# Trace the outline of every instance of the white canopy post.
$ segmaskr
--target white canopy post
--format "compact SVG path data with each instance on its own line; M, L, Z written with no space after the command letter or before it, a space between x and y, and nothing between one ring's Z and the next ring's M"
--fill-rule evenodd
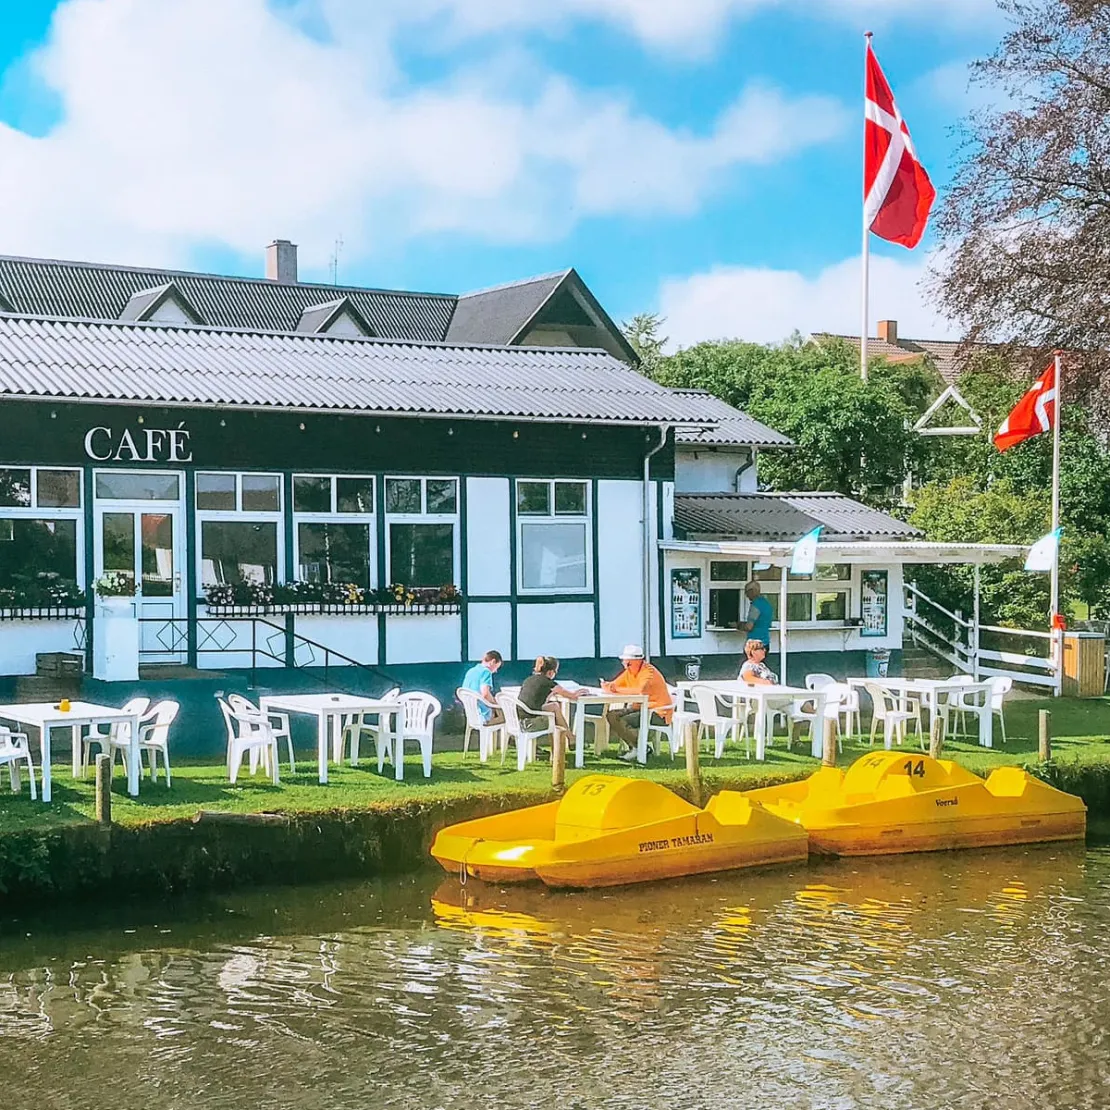
M979 563L974 563L973 568L974 587L973 592L973 614L971 634L972 668L974 678L977 683L980 679L980 584L981 568Z
M788 596L787 592L789 569L785 564L781 569L779 601L780 651L780 680L784 685L788 684L787 675L787 657L788 653L787 636L787 608Z

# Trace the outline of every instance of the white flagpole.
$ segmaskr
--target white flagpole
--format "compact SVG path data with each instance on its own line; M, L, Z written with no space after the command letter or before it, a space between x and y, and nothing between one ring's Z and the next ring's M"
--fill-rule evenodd
M1061 359L1058 352L1054 359L1054 388L1055 392L1053 430L1051 526L1053 531L1060 527L1060 452L1062 413ZM1054 663L1055 693L1058 697L1062 690L1062 635L1055 626L1055 618L1059 608L1059 577L1060 545L1058 540L1055 547L1050 582L1050 627Z
M861 366L861 379L866 382L868 378L868 329L869 307L869 253L870 229L867 218L866 205L866 178L864 174L862 234L862 255L861 325L860 340ZM866 53L870 46L872 34L869 30L864 36L865 40L865 144L866 142ZM864 163L866 168L866 148L865 146Z

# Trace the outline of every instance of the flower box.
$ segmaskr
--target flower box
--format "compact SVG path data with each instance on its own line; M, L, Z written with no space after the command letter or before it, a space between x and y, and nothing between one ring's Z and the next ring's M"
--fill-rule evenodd
M291 614L300 615L324 615L347 616L374 615L447 615L461 613L460 601L445 602L415 603L411 605L392 603L355 604L349 605L322 602L261 605L226 605L206 603L207 615L224 619L262 617Z

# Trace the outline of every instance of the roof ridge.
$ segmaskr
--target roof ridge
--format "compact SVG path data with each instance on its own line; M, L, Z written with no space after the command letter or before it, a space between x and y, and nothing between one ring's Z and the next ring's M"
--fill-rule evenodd
M563 270L516 280L469 291L455 295L460 300L469 297L476 296L537 283L555 278L564 279L573 271L574 267L568 267Z
M456 301L460 294L424 292L420 291L349 285L331 285L321 282L309 282L281 283L268 278L174 269L111 263L11 255L0 255L0 263L12 262L71 267L89 270L104 270L137 274L166 275L172 278L184 277L259 285L280 288L299 288L343 291L349 293L373 293L415 298L427 298Z

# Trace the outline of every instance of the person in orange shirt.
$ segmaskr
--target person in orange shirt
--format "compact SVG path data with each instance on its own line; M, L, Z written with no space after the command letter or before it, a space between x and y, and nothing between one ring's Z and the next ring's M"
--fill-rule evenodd
M625 668L614 680L602 683L602 689L611 693L625 693L646 694L652 717L661 723L669 724L673 713L672 698L662 673L645 660L643 649L635 645L627 645L619 657ZM631 763L636 757L636 747L641 714L641 707L615 709L607 713L606 718L612 731L626 748L620 758Z

